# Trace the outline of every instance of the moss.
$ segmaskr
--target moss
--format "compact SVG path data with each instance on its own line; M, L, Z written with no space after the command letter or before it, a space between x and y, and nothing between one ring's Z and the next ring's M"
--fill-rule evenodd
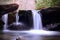
M15 18L16 20L15 14L16 13L12 12L8 14L8 25L16 21Z

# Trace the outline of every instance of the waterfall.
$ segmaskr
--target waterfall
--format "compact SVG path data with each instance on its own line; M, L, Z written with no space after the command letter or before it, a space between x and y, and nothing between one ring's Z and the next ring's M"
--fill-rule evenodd
M40 10L32 10L33 20L33 26L35 30L39 30L40 29L41 31L42 27L42 23L41 16L41 12L39 15L38 11ZM8 18L8 14L6 14L2 16L2 18L5 24L4 26L4 30L7 30L7 24ZM23 23L19 22L19 19L18 12L16 12L16 20L15 24L18 25L23 25L21 24Z
M19 16L17 11L16 16L16 23L14 23L18 26L19 25L24 25L20 22L19 21Z
M16 24L18 24L19 18L18 13L16 13Z
M6 14L2 16L2 19L5 24L4 23L4 28L2 29L7 30L7 26L8 20L8 14Z
M34 29L37 30L42 29L42 23L41 18L41 14L38 13L39 10L32 10L33 19Z

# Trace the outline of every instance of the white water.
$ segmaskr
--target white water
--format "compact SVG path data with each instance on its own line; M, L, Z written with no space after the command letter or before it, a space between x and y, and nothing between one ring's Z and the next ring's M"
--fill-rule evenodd
M35 30L39 30L40 29L41 30L42 29L42 25L41 14L38 14L38 11L40 10L32 10L33 20L34 28Z
M7 25L8 27L7 23L8 25L8 14L6 14L2 16L2 19L5 24L4 23L4 28L2 29L7 30Z
M16 23L14 24L19 25L24 25L20 22L19 21L19 16L17 11L16 16Z
M27 37L32 35L32 37L31 38L32 40L37 40L38 39L38 40L42 40L42 38L40 38L39 36L34 36L34 35L57 35L57 34L55 34L55 32L52 31L51 33L50 31L45 31L40 29L42 29L42 20L41 20L41 14L38 14L38 11L34 10L32 11L32 15L33 15L34 29L36 29L36 30L27 30L27 31L11 31L11 30L7 30L7 19L9 18L7 17L8 15L5 15L2 18L5 23L5 25L4 25L4 30L6 30L6 31L3 32L7 33L8 36L9 36L8 34L10 34L10 35L12 34L12 35L14 35L14 36L10 36L10 40L16 40L16 38L18 37L17 35L22 36L22 35L20 35L21 33L28 33L28 34L25 34ZM19 23L18 20L19 20L18 13L16 13L16 24L18 24ZM26 37L26 40L29 40L30 37L27 39ZM10 33L11 33L11 34ZM24 34L23 34L24 35ZM16 35L16 36L15 35ZM8 38L8 37L7 38Z
M41 30L42 29L42 25L41 14L38 13L39 10L32 10L33 20L33 24L34 30ZM5 23L4 28L4 30L7 30L7 24L8 18L8 14L5 14L2 18ZM16 15L16 25L22 24L23 23L19 23L19 17L17 12Z
M18 22L19 18L19 17L17 12L16 15L16 24L20 23Z

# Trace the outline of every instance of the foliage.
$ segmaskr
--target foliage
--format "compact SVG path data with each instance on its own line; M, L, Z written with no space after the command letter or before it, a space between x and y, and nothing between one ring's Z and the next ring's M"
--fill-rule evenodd
M36 9L41 9L51 7L60 6L60 0L35 0L36 5Z

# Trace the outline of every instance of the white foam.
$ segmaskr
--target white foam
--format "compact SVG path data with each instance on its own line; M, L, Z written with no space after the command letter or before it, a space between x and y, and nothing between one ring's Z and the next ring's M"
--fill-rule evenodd
M33 19L34 29L38 30L39 28L41 30L42 29L42 25L41 16L38 12L40 10L32 10Z

